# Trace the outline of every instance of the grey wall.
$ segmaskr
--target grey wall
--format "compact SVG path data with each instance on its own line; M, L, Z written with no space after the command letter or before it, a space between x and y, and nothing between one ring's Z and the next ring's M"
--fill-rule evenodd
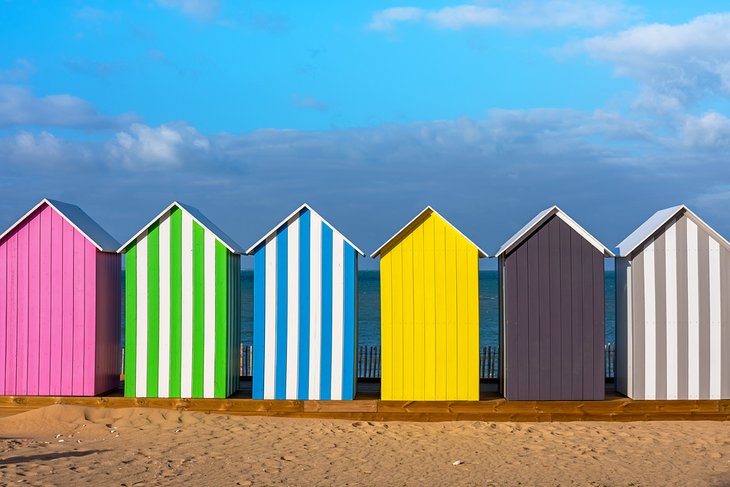
M725 243L711 234L700 221L684 212L669 221L629 256L617 260L617 327L618 347L623 348L617 358L618 379L617 390L635 399L711 399L730 398L730 252Z
M509 400L599 400L604 398L605 367L604 360L605 325L604 316L604 255L558 217L554 215L517 247L501 258L500 263L503 278L501 284L503 309L501 315L503 329L504 365L503 394Z

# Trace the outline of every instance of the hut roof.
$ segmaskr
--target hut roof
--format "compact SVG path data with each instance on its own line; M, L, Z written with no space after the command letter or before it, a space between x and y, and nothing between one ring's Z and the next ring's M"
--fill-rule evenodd
M670 220L680 213L688 213L697 223L723 243L725 247L730 249L730 243L721 235L708 225L687 207L683 204L658 211L643 223L621 242L617 246L617 252L620 257L624 257L630 255L634 250L640 246L658 230Z
M348 239L338 231L318 213L314 210L306 203L304 203L275 226L255 243L246 251L246 255L250 255L254 253L260 245L262 243L272 235L278 231L282 226L287 225L290 221L299 216L302 211L307 210L317 215L328 226L335 232L341 235L344 240L357 251L360 255L365 256L365 254L355 245Z
M377 249L376 251L371 254L371 258L377 257L386 246L402 234L410 230L418 224L419 219L424 216L432 213L437 215L459 234L463 237L477 249L480 258L488 257L488 254L485 252L452 224L430 206L428 206L423 210L410 221Z
M35 211L43 205L46 204L52 208L96 247L99 251L106 252L116 252L119 243L95 221L79 207L75 205L55 200L44 198L30 210L0 235L0 241Z
M590 243L597 249L606 256L610 257L614 256L613 252L588 232L571 218L555 204L539 213L508 240L500 247L495 256L495 258L511 250L527 238L541 225L554 215L562 220Z
M163 215L174 207L177 207L186 212L199 224L215 235L228 250L235 254L242 254L243 251L239 245L204 215L195 207L175 201L174 201L163 210L118 249L119 254L124 252L129 245L155 222L160 219Z

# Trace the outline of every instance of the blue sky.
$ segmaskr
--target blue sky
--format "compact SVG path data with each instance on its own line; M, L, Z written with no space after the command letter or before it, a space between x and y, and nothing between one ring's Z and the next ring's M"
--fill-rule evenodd
M37 2L0 0L0 226L7 226L45 195L79 204L122 242L174 198L197 206L246 247L305 200L367 252L371 251L429 203L490 253L539 210L556 203L610 247L616 244L655 210L685 202L724 235L730 235L730 163L730 10L725 2L629 2L567 1L289 2L182 0Z

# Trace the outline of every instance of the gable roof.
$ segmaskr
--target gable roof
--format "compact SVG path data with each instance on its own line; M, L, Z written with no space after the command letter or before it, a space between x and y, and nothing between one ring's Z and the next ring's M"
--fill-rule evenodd
M175 206L186 212L191 216L193 220L215 235L228 250L235 254L242 254L243 251L238 244L211 221L196 208L186 204L181 203L177 201L174 201L169 205L133 236L118 249L117 253L123 253L129 245L153 224L161 218Z
M500 247L495 256L495 258L511 250L527 238L541 225L554 215L562 220L597 249L606 256L610 257L614 256L613 252L594 237L565 213L556 204L539 213Z
M364 256L366 255L348 239L338 231L318 213L311 208L307 203L304 203L275 226L246 251L246 255L251 255L259 246L262 243L266 240L283 226L288 224L293 219L298 216L302 211L307 210L315 214L328 226L335 232L341 235L343 239L361 255Z
M100 251L105 252L115 252L119 244L116 240L78 206L60 201L43 198L43 199L0 235L1 240L33 213L44 204L48 205L53 209L86 238Z
M620 257L624 257L629 255L670 220L680 213L687 213L708 232L717 238L728 248L730 248L730 243L721 235L708 225L687 207L684 204L656 211L652 216L643 223L621 242L617 246L617 252Z
M452 224L429 205L384 243L374 252L371 254L371 258L377 257L386 246L392 241L411 228L415 226L417 221L423 216L432 213L438 216L460 235L473 245L477 249L479 258L488 257L487 253L485 252Z

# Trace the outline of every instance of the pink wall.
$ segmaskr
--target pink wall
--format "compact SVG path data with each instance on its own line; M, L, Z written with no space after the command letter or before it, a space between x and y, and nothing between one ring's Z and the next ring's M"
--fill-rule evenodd
M120 386L121 338L121 255L99 252L96 257L97 267L97 309L96 318L98 323L96 341L96 355L97 359L96 376L96 391L106 391Z
M109 340L119 333L119 320L110 319L98 320L98 303L119 301L119 284L104 282L120 276L97 271L97 256L103 254L49 205L43 205L19 225L0 242L0 395L96 395L111 388L109 380L98 380L98 375L109 372L99 370L97 350L99 339ZM112 311L105 304L102 315L107 316L119 312L119 304ZM110 267L119 266L118 256L112 254ZM114 296L99 297L97 292L117 292ZM120 348L117 337L106 349Z

